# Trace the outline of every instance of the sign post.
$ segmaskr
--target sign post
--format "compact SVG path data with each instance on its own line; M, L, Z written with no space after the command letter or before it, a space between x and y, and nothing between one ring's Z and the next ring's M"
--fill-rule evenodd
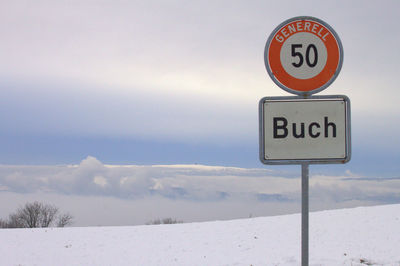
M265 97L261 99L259 104L260 144L260 161L265 164L279 165L288 164L300 164L302 177L302 209L301 232L302 243L301 248L301 255L302 266L308 265L309 259L309 168L309 164L345 163L349 161L351 156L350 129L350 99L345 95L311 96L325 89L336 79L341 69L343 60L343 50L341 42L337 34L326 22L313 17L303 16L289 19L277 26L268 39L265 47L264 60L267 71L272 80L282 89L298 96L282 97Z
M302 266L305 266L309 264L309 260L308 256L309 252L308 248L309 246L309 165L310 164L306 163L301 164L302 174L302 182L301 180L302 188L302 197L301 202L302 206L301 219L301 236L302 242L301 246L302 260Z

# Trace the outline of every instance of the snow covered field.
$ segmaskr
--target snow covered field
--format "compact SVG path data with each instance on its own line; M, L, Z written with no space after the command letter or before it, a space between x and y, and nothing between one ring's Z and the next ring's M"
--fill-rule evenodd
M239 220L181 224L114 227L83 227L27 229L0 229L0 265L7 265L300 265L300 214L270 217L252 218ZM400 204L371 207L365 207L310 213L310 265L400 265Z

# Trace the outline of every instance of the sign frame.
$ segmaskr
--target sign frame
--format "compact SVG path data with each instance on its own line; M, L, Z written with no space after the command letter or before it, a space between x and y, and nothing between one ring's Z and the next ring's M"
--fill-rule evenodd
M260 100L259 105L259 157L260 161L264 164L271 165L275 165L306 164L343 164L348 162L351 158L351 129L350 100L347 96L343 95L325 95L323 96L315 96L304 98L296 96L287 96L265 97ZM265 156L266 152L265 141L265 128L264 105L266 101L275 102L302 101L343 101L345 110L345 153L344 157L336 158L326 158L284 159L266 159Z
M284 21L276 27L270 35L265 46L264 53L264 61L266 69L268 73L271 78L279 87L288 92L296 95L303 96L308 96L319 92L325 89L332 84L337 77L342 67L343 61L343 47L340 39L338 35L332 27L325 22L320 19L310 16L297 16ZM314 22L326 28L333 36L338 48L339 55L336 69L325 69L329 66L324 66L324 77L328 72L330 76L333 71L333 75L326 81L321 81L324 82L320 86L310 90L304 89L304 86L301 86L298 84L294 86L298 88L291 87L287 84L282 84L283 81L278 79L276 76L281 74L275 72L272 68L269 59L269 55L271 44L274 39L275 35L285 27L291 23L293 23L296 21L309 21ZM296 82L304 82L300 79L297 79L291 75L287 73L282 65L281 59L279 59L279 63L281 70L281 72L285 72L287 76L292 78L294 80L299 80ZM287 40L287 39L283 41L282 46ZM307 81L311 80L311 78L308 78ZM320 76L321 72L316 76ZM300 32L306 32L305 30ZM296 32L292 36L297 34ZM303 87L302 89L298 87ZM329 54L327 57L329 58Z

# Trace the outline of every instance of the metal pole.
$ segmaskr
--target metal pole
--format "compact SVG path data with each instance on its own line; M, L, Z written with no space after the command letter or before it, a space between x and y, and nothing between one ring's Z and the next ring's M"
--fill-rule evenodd
M309 249L309 165L308 163L304 163L300 166L302 166L302 219L301 226L302 228L301 233L302 243L301 247L302 253L302 259L301 257L302 262L301 266L308 266L309 264L309 257L308 259L309 252L308 247Z

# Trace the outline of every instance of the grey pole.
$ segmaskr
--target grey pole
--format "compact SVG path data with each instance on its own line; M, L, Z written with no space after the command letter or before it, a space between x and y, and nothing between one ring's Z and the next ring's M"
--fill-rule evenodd
M308 266L309 264L309 252L308 247L309 249L309 164L304 162L301 166L302 170L302 220L301 224L302 228L301 233L302 243L301 247L302 255L301 261L302 259L302 266Z

